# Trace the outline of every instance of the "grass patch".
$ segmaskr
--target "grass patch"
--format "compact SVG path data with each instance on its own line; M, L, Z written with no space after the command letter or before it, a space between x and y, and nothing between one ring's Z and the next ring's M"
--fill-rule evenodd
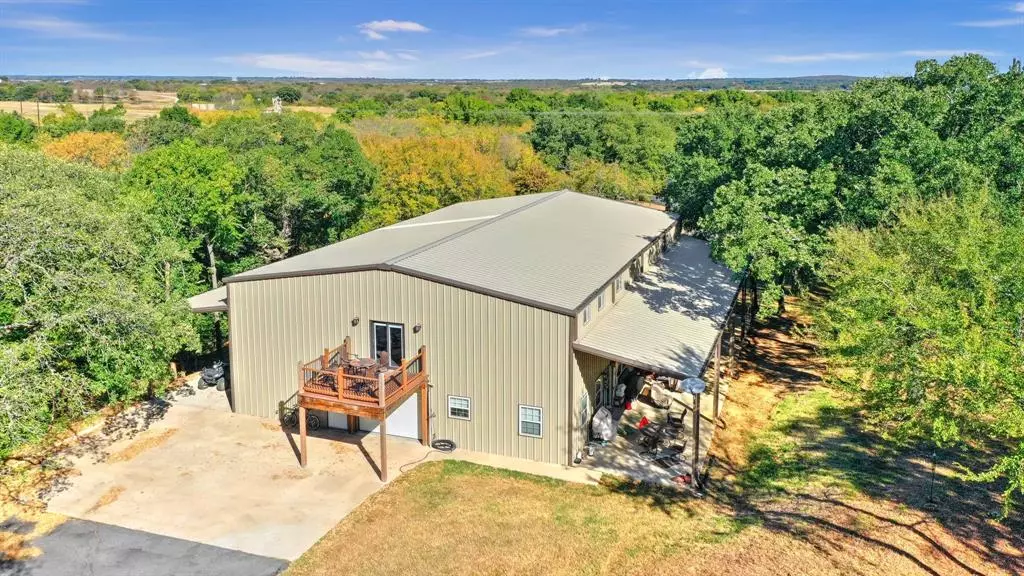
M630 574L656 570L666 560L681 559L695 548L729 540L746 526L711 502L689 500L674 492L663 492L621 481L610 481L598 487L577 484L459 461L450 460L425 464L404 475L345 519L289 569L288 575L337 574L419 574L423 573L502 574L508 573L603 574L611 567L629 567ZM331 560L344 557L344 562Z

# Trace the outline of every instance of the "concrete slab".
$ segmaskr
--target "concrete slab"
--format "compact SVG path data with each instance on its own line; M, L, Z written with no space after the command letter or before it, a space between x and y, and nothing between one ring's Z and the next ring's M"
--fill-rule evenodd
M666 468L641 456L642 449L635 444L636 438L626 438L620 434L605 446L596 447L592 457L586 457L578 468L588 469L596 476L608 474L665 486L677 486L673 478L691 472L694 446L692 438L693 430L693 396L687 393L667 392L672 401L668 409L659 408L640 400L634 401L632 410L622 413L619 419L619 427L626 425L635 429L639 421L645 417L654 424L665 425L669 412L674 414L685 413L681 425L674 428L674 434L665 439L665 444L674 444L683 448L678 463ZM717 426L713 417L714 395L710 389L700 397L701 414L698 453L699 469L705 469L707 455ZM719 386L720 413L724 408L728 387L728 379L723 377Z
M70 519L46 535L32 541L31 545L40 551L39 555L23 561L0 564L0 573L24 576L78 576L89 574L108 576L176 576L182 574L197 576L271 576L281 573L288 563L284 561L174 538L83 520Z
M277 422L176 402L142 434L108 445L104 459L82 455L75 463L80 473L66 490L51 497L49 511L77 518L280 559L294 560L367 497L382 487L375 467L379 452L378 436L325 430L309 438L309 467L301 469L296 460L298 434L282 431ZM389 438L390 478L397 478L401 465L421 459L429 450L412 440Z

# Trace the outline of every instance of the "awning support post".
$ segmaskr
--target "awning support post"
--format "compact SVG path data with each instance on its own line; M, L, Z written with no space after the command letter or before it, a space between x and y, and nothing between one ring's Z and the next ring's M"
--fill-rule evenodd
M720 377L721 371L720 366L722 338L720 334L715 344L714 355L714 369L713 392L714 396L713 401L713 415L716 426L719 418L720 400Z

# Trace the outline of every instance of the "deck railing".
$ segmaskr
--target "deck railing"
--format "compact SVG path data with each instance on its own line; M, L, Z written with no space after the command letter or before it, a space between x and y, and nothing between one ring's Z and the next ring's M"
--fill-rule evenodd
M346 338L346 343L333 350L325 349L322 356L300 366L300 376L301 388L303 392L321 397L381 407L386 406L394 399L405 394L411 387L419 386L425 377L426 355L426 347L421 347L416 355L396 367L383 370L375 367L363 368L350 361L348 342Z

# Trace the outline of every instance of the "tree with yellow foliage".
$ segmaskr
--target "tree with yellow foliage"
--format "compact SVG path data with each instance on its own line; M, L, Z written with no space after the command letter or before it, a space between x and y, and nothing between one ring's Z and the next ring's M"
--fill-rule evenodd
M130 155L125 140L119 134L107 132L75 132L45 144L42 149L47 155L67 160L86 163L99 168L119 170L125 169L129 165Z
M432 136L392 137L372 135L363 138L362 144L368 157L379 169L380 175L367 203L369 207L360 222L348 232L350 236L420 215L457 202L514 195L516 190L510 179L510 172L498 154L486 154L470 139Z

